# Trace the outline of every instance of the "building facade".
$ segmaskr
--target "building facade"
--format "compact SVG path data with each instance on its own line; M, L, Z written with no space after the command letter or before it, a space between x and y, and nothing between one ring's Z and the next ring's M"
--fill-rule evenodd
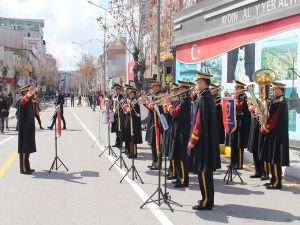
M285 96L288 100L289 106L289 132L291 140L300 141L300 102L299 98L300 90L300 78L299 74L300 68L300 0L244 0L240 1L226 0L218 0L214 1L204 0L191 7L186 9L177 16L174 22L175 39L176 49L176 80L182 80L195 81L195 71L200 71L209 73L213 75L213 82L220 83L229 91L233 90L233 80L239 80L247 83L252 82L252 74L259 69L271 69L275 71L276 75L276 80L285 83L287 86Z

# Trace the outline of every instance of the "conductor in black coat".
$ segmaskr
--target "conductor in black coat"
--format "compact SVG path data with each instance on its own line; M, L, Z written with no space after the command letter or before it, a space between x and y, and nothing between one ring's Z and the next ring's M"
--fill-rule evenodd
M196 156L199 160L196 166L198 173L198 179L201 192L202 196L202 200L199 201L197 205L193 206L193 210L211 210L214 205L214 194L213 173L218 167L216 157L219 146L218 136L216 135L217 131L217 125L215 107L215 102L213 98L209 89L211 75L205 74L199 72L197 75L197 89L200 91L198 104L197 106L196 121L188 145L188 149L194 151Z
M31 153L36 152L35 131L35 117L34 113L32 100L36 97L34 93L33 88L28 85L20 89L22 96L20 100L19 109L19 117L18 124L19 128L18 139L18 150L20 162L20 174L30 174L35 171L30 167L29 157Z
M61 129L66 129L66 124L65 119L63 113L64 97L61 93L60 90L57 90L56 93L57 96L54 104L55 104L56 108L58 105L60 108L60 113L61 119L63 122L63 128ZM53 117L52 124L47 128L52 129L53 129L53 127L56 121L57 116L56 112Z

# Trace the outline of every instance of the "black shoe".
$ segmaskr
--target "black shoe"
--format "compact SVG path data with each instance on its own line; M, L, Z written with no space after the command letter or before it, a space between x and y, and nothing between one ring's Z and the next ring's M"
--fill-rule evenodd
M212 210L212 207L204 207L201 205L196 205L191 208L194 210Z
M33 173L34 171L35 173L35 169L29 169L29 172Z
M266 183L263 185L267 187L268 186L272 186L272 183Z
M261 178L261 175L257 174L253 174L255 175L251 175L250 178Z
M269 180L269 177L265 176L263 176L259 179L262 181Z
M187 184L182 184L178 183L179 184L175 184L174 187L175 188L182 188L190 186Z
M281 185L275 186L270 186L272 185L268 186L267 185L266 189L273 189L271 190L275 189L273 190L278 189L278 190L282 189L282 186Z
M152 164L147 166L149 168L151 168L155 165Z
M118 145L116 144L111 147L118 147Z
M31 175L33 173L29 171L24 171L26 172L21 172L21 174L27 175Z
M66 127L63 127L62 130L66 130Z
M43 130L44 129L42 126L39 128Z
M54 127L51 126L47 127L48 129L52 130L53 128Z
M175 176L169 176L168 175L167 180L173 180L178 178Z
M172 184L179 184L181 182L178 180L174 180L176 181L172 181Z
M156 166L154 166L149 169L151 170L158 170L158 167Z

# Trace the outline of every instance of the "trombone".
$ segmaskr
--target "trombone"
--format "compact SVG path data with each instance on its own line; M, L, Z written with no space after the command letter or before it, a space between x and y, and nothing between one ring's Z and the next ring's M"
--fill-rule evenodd
M152 102L152 104L160 104L162 102L166 101L166 100L174 98L180 96L189 92L189 91L193 91L195 88L196 87L192 87L190 88L189 88L185 90L178 93L169 95L156 101Z

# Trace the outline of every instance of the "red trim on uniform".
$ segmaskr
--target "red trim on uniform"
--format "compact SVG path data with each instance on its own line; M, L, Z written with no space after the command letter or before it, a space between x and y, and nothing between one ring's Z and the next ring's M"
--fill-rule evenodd
M192 134L190 138L189 143L195 146L198 142L201 135L201 115L199 111L197 113L196 120L193 130Z
M268 133L273 131L277 125L280 115L280 108L278 107L275 113L269 118L267 124L266 122L265 128L262 129L262 133Z
M181 109L181 104L179 104L174 108L172 108L169 112L170 115L174 118L178 117L180 115Z

